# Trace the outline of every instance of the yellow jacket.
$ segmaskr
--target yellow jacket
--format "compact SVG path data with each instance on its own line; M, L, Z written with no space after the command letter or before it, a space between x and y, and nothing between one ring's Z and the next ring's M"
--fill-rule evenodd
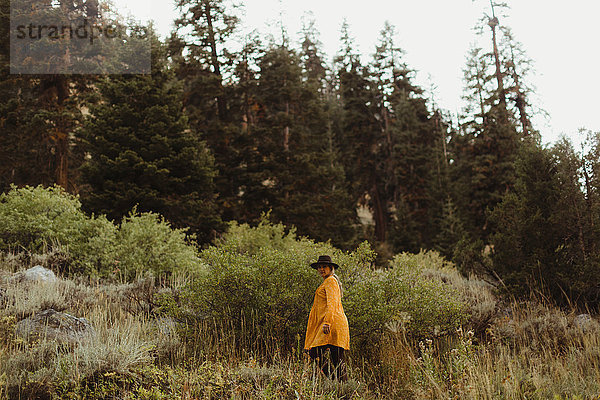
M314 298L308 321L304 348L309 349L313 347L330 344L349 350L349 328L348 321L343 309L340 290L336 278L329 275L317 289ZM326 322L330 325L330 331L327 335L323 333L323 326Z

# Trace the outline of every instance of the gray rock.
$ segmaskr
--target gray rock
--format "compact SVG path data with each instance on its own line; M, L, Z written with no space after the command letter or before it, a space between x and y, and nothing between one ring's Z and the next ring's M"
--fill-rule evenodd
M54 272L40 265L37 265L27 270L23 273L24 279L29 281L46 282L56 282L57 279Z
M52 309L48 309L37 313L30 317L20 321L16 324L15 331L17 336L26 340L31 341L39 340L54 341L62 344L75 343L93 336L95 332L90 323L84 318L78 318L65 313L56 311Z
M594 324L593 320L589 314L585 313L586 314L580 314L575 317L573 321L573 325L576 327L585 331L592 328Z
M37 265L23 272L19 273L17 279L21 281L37 282L42 283L53 283L57 281L57 279L53 271L43 267L41 265Z
M161 317L154 320L152 324L156 330L158 334L165 336L176 335L177 326L177 322L173 318L167 317Z

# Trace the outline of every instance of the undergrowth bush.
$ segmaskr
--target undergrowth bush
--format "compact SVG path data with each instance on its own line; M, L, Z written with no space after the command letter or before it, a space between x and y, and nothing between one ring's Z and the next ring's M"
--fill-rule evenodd
M16 252L23 250L32 253L45 253L57 247L67 250L75 261L70 266L73 270L64 272L86 273L109 263L111 250L114 246L116 227L103 216L87 216L81 209L81 205L77 197L69 194L57 186L45 188L41 186L18 188L13 186L9 192L0 194L0 250Z
M177 335L145 312L131 312L130 298L123 295L122 289L128 290L133 285L96 285L90 286L67 279L60 279L53 283L42 284L10 279L0 279L0 286L2 297L0 311L0 399L4 390L10 398L47 398L60 386L70 387L83 380L92 380L103 375L138 376L141 369L168 356L177 342ZM19 321L36 313L50 308L73 316L86 318L93 329L93 334L73 343L61 344L53 340L46 340L42 335L35 340L21 337L15 329ZM51 398L70 398L60 396Z
M171 228L170 224L155 213L137 213L135 209L117 226L103 216L88 216L81 209L81 205L77 197L69 194L58 186L46 188L41 186L18 188L14 186L9 192L0 194L0 250L13 253L24 252L31 254L62 254L61 262L52 268L67 275L91 275L123 281L131 281L140 276L150 273L157 277L171 274L175 271L187 271L200 267L196 247L185 234L185 230Z
M354 339L368 348L378 346L382 337L378 337L389 331L416 339L452 333L468 319L468 309L464 298L457 288L429 275L425 271L439 270L443 267L449 270L453 268L436 252L424 252L417 254L402 253L393 258L388 269L363 272L359 279L354 278L348 290L347 315L355 320L353 324L354 330L351 334Z
M123 220L117 233L114 250L114 270L124 281L132 281L136 276L150 271L155 277L169 275L176 271L183 273L190 272L202 266L197 254L196 247L188 243L184 229L172 229L170 224L157 214L151 213L136 214L135 210Z
M440 318L446 322L437 326L452 331L460 325L465 325L479 336L483 335L497 314L497 302L490 285L474 277L467 279L462 276L453 263L447 260L435 251L422 251L417 254L402 253L395 256L390 264L395 272L402 277L402 281L411 281L416 280L423 283L427 289L421 289L414 294L410 303L403 308L408 309L412 307L411 317L412 331L426 333L428 327L435 328L436 324L431 324ZM419 304L427 304L420 312Z
M336 272L340 277L344 290L342 302L350 325L351 347L366 354L378 344L390 324L399 321L409 322L403 327L413 336L424 336L453 330L467 318L460 294L451 287L425 277L421 272L424 266L414 267L402 264L402 260L414 258L418 263L425 260L419 255L406 255L395 261L395 267L387 270L373 269L376 254L366 242L351 252L341 252L330 245L295 236L295 231L287 231L283 225L270 223L264 220L256 227L233 223L226 234L215 245L201 252L200 256L207 268L199 273L183 293L177 306L174 301L169 303L168 309L180 319L230 321L240 338L244 337L243 330L253 326L252 336L265 343L277 343L277 347L287 352L302 348L308 316L315 292L322 280L309 264L322 254L330 254L340 267Z
M198 272L192 284L188 286L182 297L182 304L188 307L185 317L231 321L238 330L242 330L244 324L253 323L257 330L258 340L264 343L270 338L274 338L286 348L296 347L297 340L296 335L303 333L315 290L321 280L309 266L319 254L331 254L343 268L351 263L353 258L328 245L297 237L293 231L286 232L283 225L273 225L263 221L257 228L251 228L247 225L231 224L228 232L213 246L201 252L200 257L206 265L205 269ZM181 306L177 312L183 311Z

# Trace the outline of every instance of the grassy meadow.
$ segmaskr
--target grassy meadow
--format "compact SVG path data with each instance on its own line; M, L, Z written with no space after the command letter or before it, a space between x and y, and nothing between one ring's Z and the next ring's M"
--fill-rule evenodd
M596 399L600 394L600 328L593 309L589 320L577 316L583 311L558 309L537 296L519 301L504 296L493 286L475 277L466 278L450 263L434 252L396 254L385 268L379 265L374 251L367 241L349 253L299 236L282 226L265 220L257 226L231 224L227 233L210 247L200 250L184 235L153 214L133 214L120 226L80 214L75 198L47 196L44 192L37 212L19 211L18 197L0 206L0 222L11 219L10 232L0 236L0 398L28 399ZM338 273L344 285L343 304L350 323L351 347L347 360L349 380L341 384L322 377L302 352L306 322L319 277L307 264L321 254L331 254L340 266ZM63 344L43 339L25 340L14 333L17 322L47 308L88 319L95 333L75 343ZM18 272L38 264L53 270L60 278L54 283L38 283L15 279ZM51 215L39 211L49 201L63 212ZM68 234L73 224L94 235Z

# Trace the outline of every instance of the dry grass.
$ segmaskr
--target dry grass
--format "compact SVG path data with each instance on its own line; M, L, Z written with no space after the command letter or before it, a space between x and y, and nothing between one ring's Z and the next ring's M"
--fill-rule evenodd
M1 321L0 330L5 334L1 344L0 367L1 382L5 392L14 393L20 388L35 386L40 393L49 390L58 383L64 385L73 384L96 374L111 373L134 376L141 367L149 365L162 355L167 347L176 345L178 339L174 331L159 330L155 322L143 313L131 313L130 297L122 295L131 288L113 285L92 287L65 280L44 284L34 284L5 279L2 285L5 290L3 297L4 306L0 312ZM13 335L15 322L49 307L79 317L85 317L91 324L95 332L93 336L75 345L67 346L45 341L27 342Z
M479 336L484 332L496 315L497 311L498 302L493 292L494 288L489 284L473 276L466 280L455 268L442 267L435 269L424 269L423 274L426 277L433 280L440 281L455 288L460 294L467 307L467 311L470 317L468 322L469 328L473 330Z
M511 317L500 318L489 330L490 341L474 345L472 336L459 332L458 342L451 351L444 353L437 351L436 343L427 343L423 345L421 357L417 358L413 366L413 392L418 394L417 398L503 399L593 399L600 395L600 330L597 322L592 322L585 330L573 324L574 314L568 314L552 308L531 304L518 305L513 303Z
M350 381L342 385L320 377L315 368L297 349L281 349L278 338L265 336L262 328L253 324L251 315L241 330L234 329L231 321L200 320L190 325L175 324L173 320L154 318L156 294L160 292L153 281L145 280L130 285L96 284L61 279L56 284L34 285L10 280L10 273L0 274L0 286L3 290L0 314L0 397L35 398L44 394L60 397L68 393L78 393L79 398L152 398L317 399L593 399L600 395L600 326L594 320L583 329L575 323L575 314L537 303L512 304L499 311L494 297L486 286L443 270L434 270L427 273L456 287L470 303L472 325L449 336L417 341L406 337L400 325L384 337L378 352L363 360L356 350L351 351L349 362ZM89 320L97 333L93 338L73 346L62 346L47 342L26 343L13 335L13 328L18 320L49 306ZM188 278L180 277L167 283L168 287L181 287ZM481 329L483 334L475 334L474 329Z
M84 393L83 398L95 398L101 389L113 393L118 398L125 396L155 398L286 398L320 399L325 398L369 398L366 385L352 379L346 383L338 384L322 378L311 363L295 350L291 355L279 348L277 338L257 336L262 330L251 322L244 324L241 331L235 331L229 321L201 321L191 326L174 326L173 321L150 318L148 312L146 299L158 291L145 280L129 285L86 285L63 279L51 284L32 284L12 280L5 274L0 283L5 290L4 296L5 306L0 312L0 331L3 335L0 358L0 398L40 398L78 392ZM95 336L74 345L59 345L53 342L40 341L28 343L12 335L16 321L49 307L57 309L78 317L85 317L95 329ZM173 286L183 285L185 278L179 278L169 283Z

